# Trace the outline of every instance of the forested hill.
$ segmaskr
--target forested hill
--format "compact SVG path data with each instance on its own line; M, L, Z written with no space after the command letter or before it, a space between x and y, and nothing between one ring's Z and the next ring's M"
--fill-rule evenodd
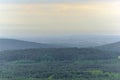
M26 60L41 61L57 61L55 60L61 61L70 60L68 61L78 60L82 60L86 59L89 60L89 59L91 60L104 59L117 58L118 54L110 53L104 51L96 50L98 49L86 48L80 48L82 49L76 48L49 48L51 49L47 48L49 49L31 49L21 50L5 51L0 52L0 61L11 61L22 60Z
M118 57L120 54L120 53L103 51L95 49L89 48L80 48L82 49L76 48L43 48L45 49L39 48L41 49L28 49L20 50L4 51L0 52L0 80L119 80L120 78L120 61L118 58Z
M39 43L26 41L19 40L13 39L0 39L0 51L6 50L10 50L23 49L36 48L52 48L65 47L63 46L62 46L50 44Z
M116 42L114 43L108 44L96 47L94 48L102 50L107 51L120 52L120 42Z

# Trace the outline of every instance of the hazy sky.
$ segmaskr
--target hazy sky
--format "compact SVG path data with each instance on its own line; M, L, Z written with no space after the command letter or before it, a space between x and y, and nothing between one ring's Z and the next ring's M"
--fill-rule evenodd
M18 36L16 37L23 36L30 36L28 37L43 35L52 35L71 34L120 34L120 1L118 0L0 0L0 37L12 37Z

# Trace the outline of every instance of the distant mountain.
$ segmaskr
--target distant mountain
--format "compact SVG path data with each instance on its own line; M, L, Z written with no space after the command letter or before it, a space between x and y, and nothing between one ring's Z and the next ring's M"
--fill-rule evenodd
M114 43L108 44L96 47L97 49L106 50L104 51L109 51L120 52L120 42L116 42Z
M61 46L50 44L39 43L26 41L19 40L13 39L0 39L0 51L5 50L10 50L23 49L36 48L54 48L63 47Z

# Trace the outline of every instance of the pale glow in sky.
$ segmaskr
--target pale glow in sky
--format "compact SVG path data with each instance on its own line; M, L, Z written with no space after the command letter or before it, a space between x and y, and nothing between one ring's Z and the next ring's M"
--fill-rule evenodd
M91 2L77 3L35 3L34 4L32 3L26 4L28 3L23 4L23 3L18 4L16 3L2 3L0 0L0 36L33 36L59 34L120 34L120 1L114 1L110 0L112 1Z

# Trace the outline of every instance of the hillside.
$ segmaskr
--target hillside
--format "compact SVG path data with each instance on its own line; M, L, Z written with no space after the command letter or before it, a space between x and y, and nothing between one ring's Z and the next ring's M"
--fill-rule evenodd
M0 39L0 51L6 50L10 50L23 49L36 48L50 48L63 47L63 46L56 45L48 44L40 43L25 41L13 39Z
M66 61L82 60L86 60L84 59L90 60L88 59L92 60L105 59L117 58L118 54L114 54L109 52L109 53L105 51L101 51L96 49L88 48L80 48L82 49L76 48L50 48L46 49L32 49L18 50L8 51L4 51L0 52L0 61L9 61L24 60L30 60L39 61L37 62L42 61L50 61L54 60L54 61L58 60L59 61L63 61L68 60Z
M116 42L114 43L108 44L96 47L98 49L108 51L120 52L120 42Z
M20 50L4 51L0 52L0 79L3 80L119 80L120 78L120 71L119 66L120 68L120 62L118 58L118 57L120 54L120 53L108 52L95 49L87 48L80 48L82 49L76 48L46 48L43 49L30 49Z

